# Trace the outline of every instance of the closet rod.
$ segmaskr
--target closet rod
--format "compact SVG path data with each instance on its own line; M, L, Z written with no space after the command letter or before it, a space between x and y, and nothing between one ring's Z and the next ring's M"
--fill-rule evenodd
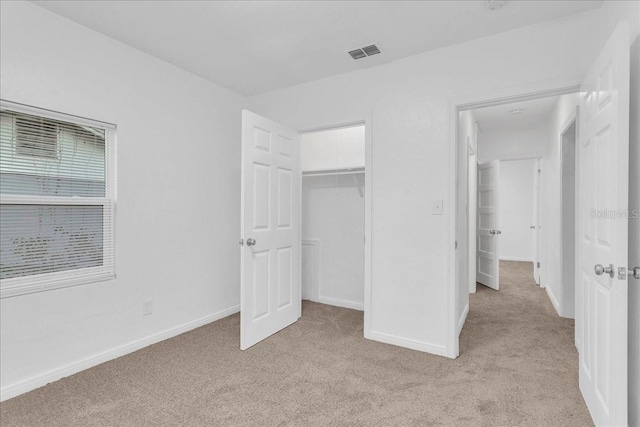
M302 172L302 176L319 176L340 175L357 174L364 173L365 171L364 167L359 167L357 168L352 168L334 169L326 170L304 171Z

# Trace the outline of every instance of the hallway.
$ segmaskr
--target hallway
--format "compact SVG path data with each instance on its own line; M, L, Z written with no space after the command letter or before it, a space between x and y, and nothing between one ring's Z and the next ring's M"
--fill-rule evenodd
M473 379L481 387L488 409L482 413L495 412L496 417L486 421L490 424L517 424L533 415L539 420L539 424L552 425L592 425L592 421L578 387L578 356L574 343L574 320L559 317L544 290L533 282L531 262L500 261L500 292L478 284L476 294L470 294L470 312L460 337L461 360ZM513 418L507 420L500 414L500 407L511 413Z

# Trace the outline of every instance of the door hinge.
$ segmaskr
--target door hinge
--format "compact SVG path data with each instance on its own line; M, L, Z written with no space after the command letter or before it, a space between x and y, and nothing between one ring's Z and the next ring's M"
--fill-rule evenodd
M541 263L539 262L537 262L537 268L540 268Z
M456 249L457 251L458 244L457 240L456 242L455 240L454 249Z

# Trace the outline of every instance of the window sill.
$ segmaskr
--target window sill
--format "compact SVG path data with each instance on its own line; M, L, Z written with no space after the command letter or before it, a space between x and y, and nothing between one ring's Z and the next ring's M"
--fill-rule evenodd
M51 273L34 276L6 279L0 280L0 299L8 298L76 286L111 280L115 278L115 273L112 268L98 267L78 270Z

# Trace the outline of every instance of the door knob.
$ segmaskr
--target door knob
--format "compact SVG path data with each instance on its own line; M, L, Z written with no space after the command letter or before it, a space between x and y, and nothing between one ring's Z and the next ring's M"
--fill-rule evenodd
M501 234L501 230L497 230L493 229L488 232L493 236L495 235L499 235Z
M535 225L531 225L530 228L530 229L534 229L537 227Z
M256 240L251 238L248 238L246 241L247 246L254 246L256 244Z
M630 275L632 275L635 279L639 279L640 281L640 267L633 267L635 268L630 268L629 271Z
M608 267L603 267L602 265L598 264L594 266L594 270L596 275L603 275L601 274L606 273L612 278L613 278L615 274L614 271L614 267L611 263Z

